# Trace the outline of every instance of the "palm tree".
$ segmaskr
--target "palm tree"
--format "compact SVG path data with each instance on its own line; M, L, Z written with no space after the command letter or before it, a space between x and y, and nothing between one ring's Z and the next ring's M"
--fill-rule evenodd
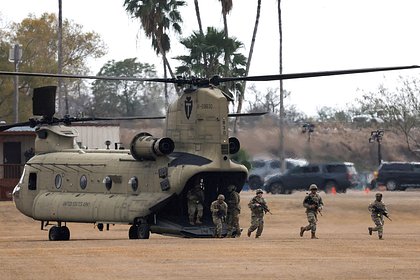
M261 0L257 0L257 10L253 33L251 41L251 44L248 57L247 63L246 65L245 76L248 76L252 58L255 42L257 32L258 28L260 15L261 5ZM246 81L244 81L242 87L242 89L238 97L237 113L241 113L244 97L246 86ZM233 130L235 134L237 131L237 124L239 119L237 117L234 122L234 128Z
M227 18L227 14L229 14L232 9L233 5L233 4L232 0L219 0L221 3L222 7L222 11L224 26L224 32L225 38L229 38L228 29ZM226 69L229 69L229 54L226 49L225 51L225 65ZM226 75L233 75L230 73L223 73Z
M243 76L245 72L246 57L239 52L239 48L243 47L243 43L234 38L225 38L225 32L216 30L214 27L208 27L206 35L195 31L191 36L181 40L181 43L189 50L189 54L177 57L175 58L181 61L182 65L176 69L176 73L182 75L193 75L199 77L209 77L223 73L229 72L236 76ZM241 90L239 83L231 84L229 88L222 88L224 91L229 89L238 92ZM227 69L223 61L227 57L231 69Z
M229 14L232 9L233 5L233 1L231 0L218 0L221 2L222 8L222 12L224 24L224 29L225 37L227 38L229 37L228 32L227 18L227 14Z
M203 34L203 31L201 19L199 7L198 0L194 0L195 9L196 11L196 15L198 23L200 33Z
M185 1L175 0L125 0L124 4L126 7L126 11L133 15L135 17L140 19L142 26L147 37L152 38L152 44L157 54L161 54L162 56L164 67L164 74L166 79L166 69L168 69L172 78L175 78L174 74L166 57L166 53L170 50L170 39L167 32L170 28L180 35L182 32L180 24L182 22L182 18L178 8L185 5ZM168 98L167 89L165 86L165 95L166 103L168 103Z

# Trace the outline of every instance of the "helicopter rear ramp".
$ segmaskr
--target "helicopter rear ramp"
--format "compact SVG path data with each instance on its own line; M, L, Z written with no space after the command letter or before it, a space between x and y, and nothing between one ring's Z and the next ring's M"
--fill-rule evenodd
M210 238L214 236L215 226L205 221L200 225L191 225L185 222L176 222L172 220L168 219L158 219L155 224L151 225L150 228L151 232L164 235L178 236L189 238ZM226 235L226 229L224 228L221 235Z

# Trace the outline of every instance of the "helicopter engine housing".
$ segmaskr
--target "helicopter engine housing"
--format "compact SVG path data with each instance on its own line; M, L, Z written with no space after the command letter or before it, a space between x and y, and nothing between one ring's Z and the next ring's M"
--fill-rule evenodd
M172 139L167 137L161 138L156 138L147 132L143 132L136 135L133 139L130 144L130 150L131 154L135 159L139 161L148 160L155 160L157 156L167 155L173 152L175 147L174 143Z

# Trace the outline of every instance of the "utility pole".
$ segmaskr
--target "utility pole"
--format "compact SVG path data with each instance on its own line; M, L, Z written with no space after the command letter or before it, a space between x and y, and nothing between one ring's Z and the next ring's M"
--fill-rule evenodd
M22 46L18 44L15 44L14 46L10 48L9 53L9 62L15 63L14 64L14 71L18 73L18 67L22 57ZM19 122L19 80L18 75L14 76L14 96L15 94L14 103L14 122L17 123Z
M369 139L369 143L377 142L378 146L378 165L380 165L382 161L381 150L381 142L384 134L384 130L380 129L371 132L371 136Z

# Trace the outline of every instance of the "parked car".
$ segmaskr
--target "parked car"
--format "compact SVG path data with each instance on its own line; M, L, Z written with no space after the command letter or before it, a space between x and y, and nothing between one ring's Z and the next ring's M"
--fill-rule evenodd
M278 174L269 178L266 181L263 188L268 192L275 194L284 193L290 193L295 190L307 190L311 184L316 184L319 190L322 190L326 192L331 192L334 187L337 192L345 192L349 188L358 186L358 175L353 163L347 162L343 162L339 163L333 163L311 164L304 166L298 166L288 171L284 174Z
M371 184L374 187L382 186L386 186L386 189L391 191L398 190L404 190L408 188L420 188L420 162L383 162L374 173L374 178Z
M250 189L254 190L263 187L264 181L265 178L273 174L280 173L280 164L281 166L280 160L275 159L269 160L260 159L251 161L251 169L248 178L248 182ZM306 165L307 161L303 159L296 159L288 158L284 160L286 164L285 169L287 170L299 166Z

